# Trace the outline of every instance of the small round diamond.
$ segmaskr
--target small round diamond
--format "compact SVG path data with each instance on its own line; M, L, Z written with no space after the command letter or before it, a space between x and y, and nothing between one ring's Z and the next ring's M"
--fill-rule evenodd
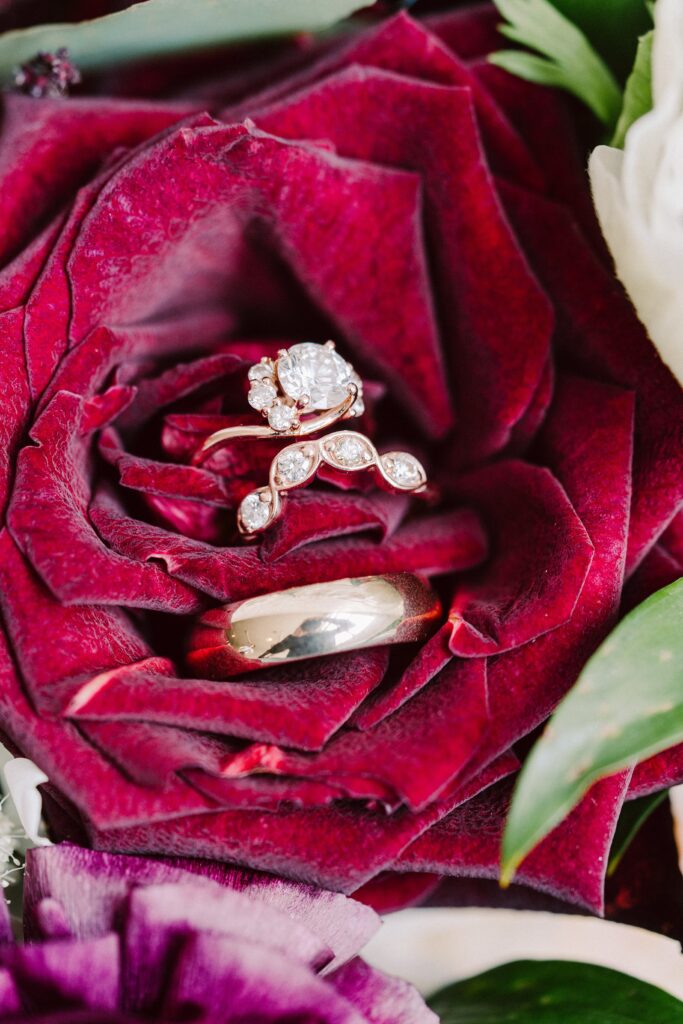
M273 430L280 432L286 431L293 425L295 417L295 408L279 402L276 402L268 411L268 421Z
M259 411L270 408L277 398L277 391L273 384L266 381L252 383L248 396L248 403L255 409Z
M349 468L359 468L372 461L372 453L367 444L355 434L350 433L338 436L330 440L325 446L326 451L336 463Z
M310 473L312 462L311 456L306 454L302 448L291 448L280 453L277 458L277 470L278 482L287 487L304 481Z
M294 345L278 359L278 376L284 392L291 398L298 402L308 396L307 409L314 410L330 409L342 403L348 395L348 388L352 378L353 371L349 364L333 349L316 343L308 342Z
M273 379L274 373L273 367L267 363L257 363L250 368L248 372L248 379L253 382Z
M399 452L401 453L390 453L382 456L382 464L385 471L393 483L402 488L414 488L425 482L425 474L421 464L412 454Z
M244 528L248 532L256 532L264 528L267 524L269 520L271 512L271 504L269 499L264 501L260 496L265 492L256 491L247 495L240 504L239 511L239 517Z

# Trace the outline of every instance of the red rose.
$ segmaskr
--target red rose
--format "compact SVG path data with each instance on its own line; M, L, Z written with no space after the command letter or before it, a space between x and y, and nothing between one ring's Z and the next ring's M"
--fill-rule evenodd
M493 11L484 5L419 24L403 14L320 51L301 51L194 85L187 98L126 100L104 96L38 101L7 95L0 139L3 335L2 483L7 525L0 538L0 603L4 628L0 716L7 739L49 775L53 829L60 835L82 828L97 848L215 857L320 883L388 905L422 895L440 875L496 877L500 833L520 742L546 718L625 605L680 573L681 393L649 342L612 273L595 229L579 148L568 112L556 95L511 79L484 60L496 43ZM262 482L271 453L238 446L199 470L189 463L208 433L244 412L244 373L250 362L287 341L330 336L375 386L366 427L380 446L394 441L419 453L444 492L441 506L428 511L400 497L314 487L291 498L286 515L259 548L239 546L232 531L235 505L245 491ZM210 605L303 582L401 569L435 576L451 618L419 652L346 654L225 683L187 678L181 652L194 615ZM683 779L683 756L675 751L598 787L522 865L520 882L595 910L601 909L606 855L622 800Z

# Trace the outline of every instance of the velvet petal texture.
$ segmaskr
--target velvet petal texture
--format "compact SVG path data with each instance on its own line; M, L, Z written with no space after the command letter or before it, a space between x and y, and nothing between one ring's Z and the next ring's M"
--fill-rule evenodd
M50 777L46 803L54 836L77 836L103 850L207 858L325 885L390 909L430 897L443 874L471 887L493 883L509 789L527 738L545 721L620 614L681 572L682 397L613 276L592 214L575 111L556 93L506 76L486 59L499 40L494 9L484 2L420 20L405 13L357 26L352 34L249 51L200 66L195 62L95 78L79 98L41 102L5 95L0 126L0 211L7 222L0 271L3 408L0 437L0 733ZM380 451L411 450L425 463L432 486L421 498L384 494L363 474L325 475L288 498L284 514L258 545L240 542L234 512L245 493L265 483L280 442L236 442L198 466L195 454L213 430L261 420L247 402L247 367L298 341L329 339L363 376L367 410L356 425ZM420 645L345 653L220 681L200 678L185 654L195 616L223 604L298 585L384 572L416 572L431 578L445 607L441 623ZM623 798L656 791L683 777L681 752L674 749L599 787L523 866L523 892L603 912L603 864ZM329 1014L367 1014L370 996L401 1022L400 992L352 961L319 996ZM225 979L203 934L178 949L177 987L165 994L167 1012L184 1012L202 978L220 994ZM39 915L51 940L83 941L56 893L46 894ZM230 978L248 994L254 966L246 948ZM176 933L141 896L136 919ZM318 975L302 991L301 1013L321 993ZM233 935L219 939L229 958Z
M204 861L170 861L112 856L66 844L28 852L24 904L25 945L14 945L8 930L0 950L0 1019L16 1021L45 1020L156 1020L169 1022L187 1020L237 1022L255 1018L275 1024L313 1018L323 1024L431 1024L437 1020L412 987L367 966L357 954L380 923L375 913L361 903L315 888Z

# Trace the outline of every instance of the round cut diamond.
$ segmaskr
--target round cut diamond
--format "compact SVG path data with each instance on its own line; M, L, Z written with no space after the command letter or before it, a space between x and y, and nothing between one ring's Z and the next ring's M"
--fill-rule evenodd
M315 410L331 409L343 402L348 394L348 387L352 380L353 370L335 350L316 343L306 342L292 346L278 360L278 376L284 392L291 398L298 401L308 397L307 409Z
M239 511L239 516L243 526L247 532L256 532L264 528L267 524L269 520L271 512L271 507L270 500L262 500L261 494L265 492L256 491L247 495L240 504Z
M295 416L295 408L287 405L283 403L277 402L268 409L268 421L270 425L275 431L282 432L286 431L292 426Z
M253 382L267 380L272 380L274 373L272 366L267 363L261 363L254 364L248 371L248 379Z
M424 482L425 476L421 463L412 454L399 452L401 453L392 453L382 456L382 464L387 474L397 486L405 488L413 488Z
M291 448L279 454L277 458L277 469L278 481L285 485L292 485L304 481L309 474L312 463L311 457L300 448Z
M277 391L273 384L266 381L262 381L253 383L248 394L248 403L256 410L261 411L270 407L274 402L277 396Z
M354 468L364 466L372 460L372 454L367 444L355 434L349 433L332 439L325 447L327 451L337 463L345 467Z

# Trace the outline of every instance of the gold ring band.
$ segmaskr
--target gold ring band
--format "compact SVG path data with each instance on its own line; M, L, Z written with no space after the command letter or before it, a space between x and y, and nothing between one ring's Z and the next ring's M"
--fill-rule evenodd
M436 628L443 611L439 599L426 578L410 573L401 573L344 579L292 588L251 598L208 611L199 618L190 636L187 663L193 674L206 678L221 679L260 669L342 652L426 639Z
M296 427L276 433L270 426L254 424L224 428L214 432L206 439L193 458L193 465L201 466L208 458L234 441L247 438L262 439L272 439L302 436L308 436L318 433L342 419L345 419L356 402L358 395L358 389L355 384L351 384L346 399L337 406L299 423Z

